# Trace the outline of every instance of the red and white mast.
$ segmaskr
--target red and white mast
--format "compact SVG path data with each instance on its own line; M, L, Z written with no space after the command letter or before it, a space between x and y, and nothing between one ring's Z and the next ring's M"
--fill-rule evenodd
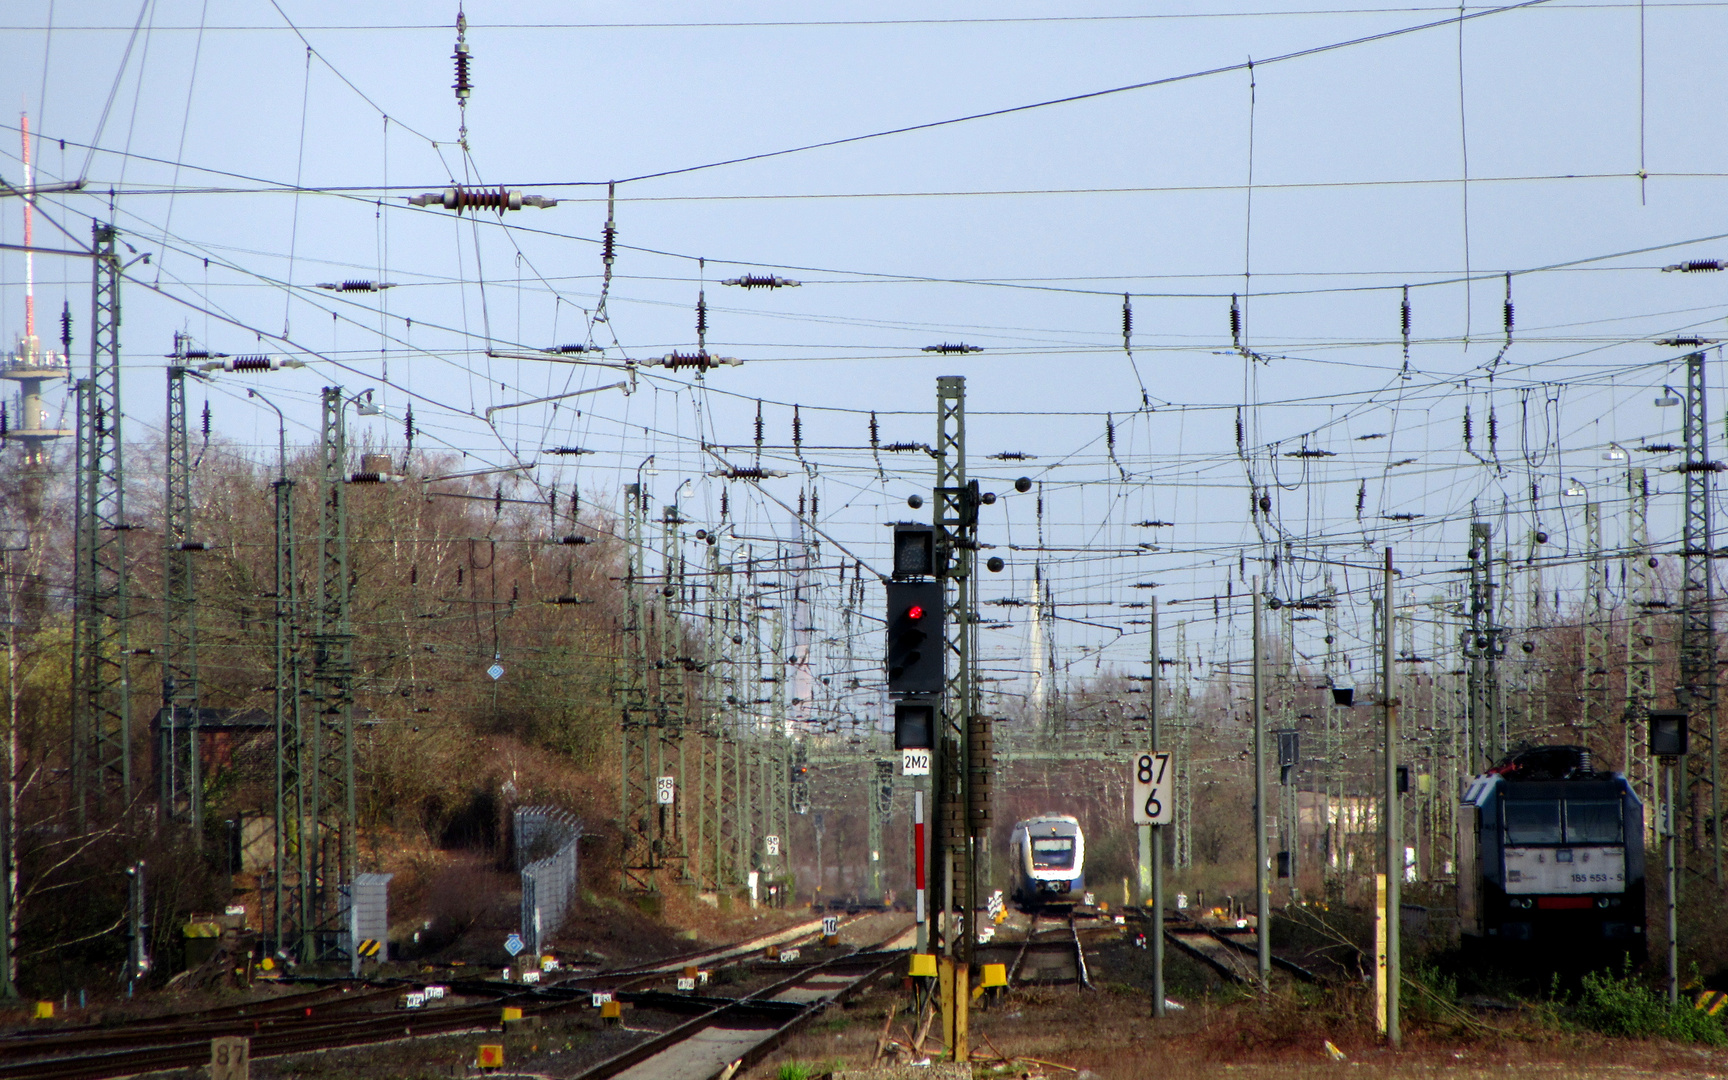
M23 179L24 192L23 205L23 242L25 249L25 338L34 338L33 252L29 249L33 246L33 178L31 162L31 144L27 112L21 112Z

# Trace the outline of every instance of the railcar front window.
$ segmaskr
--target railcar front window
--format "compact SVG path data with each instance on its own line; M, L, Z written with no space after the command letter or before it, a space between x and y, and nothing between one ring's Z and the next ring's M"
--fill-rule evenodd
M1565 826L1566 842L1574 844L1597 843L1617 843L1622 841L1622 807L1618 801L1598 800L1587 801L1567 800L1565 804Z
M1074 841L1072 837L1051 837L1047 838L1034 838L1031 843L1033 869L1040 870L1066 869L1072 868L1074 860Z
M1507 841L1512 844L1557 844L1562 842L1561 819L1561 806L1559 801L1518 801L1509 799L1502 803Z

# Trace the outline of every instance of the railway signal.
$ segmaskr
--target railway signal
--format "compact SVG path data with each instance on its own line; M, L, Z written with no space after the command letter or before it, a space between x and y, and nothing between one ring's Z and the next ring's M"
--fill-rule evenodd
M1663 841L1667 950L1667 997L1670 1007L1678 1006L1679 999L1677 921L1678 879L1674 812L1676 803L1675 762L1688 754L1689 713L1683 709L1673 710L1651 710L1648 717L1649 753L1662 762L1661 788L1655 800L1659 834Z
M944 615L944 586L940 580L887 582L887 660L889 692L903 694L938 694L944 689L945 669L942 631Z
M892 578L897 581L935 576L935 527L929 524L900 522L894 525Z
M896 702L894 707L895 713L894 743L895 749L904 751L921 750L928 751L933 745L936 703L932 697L913 697ZM928 769L928 754L924 765Z

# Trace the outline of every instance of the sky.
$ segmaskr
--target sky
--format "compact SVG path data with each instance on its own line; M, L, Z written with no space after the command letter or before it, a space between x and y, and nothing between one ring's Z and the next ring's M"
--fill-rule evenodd
M571 491L604 508L641 474L656 501L712 524L725 488L738 535L820 543L819 566L854 557L886 571L887 529L932 482L927 454L870 450L870 442L933 442L936 376L966 376L969 469L1001 497L980 529L1008 566L980 583L985 600L1034 596L1034 575L1049 583L1056 666L1070 676L1145 670L1147 601L1154 594L1203 660L1243 655L1248 578L1291 600L1337 587L1347 665L1370 664L1369 575L1359 570L1391 545L1413 601L1453 587L1478 515L1534 578L1530 533L1546 532L1544 586L1577 603L1585 501L1603 504L1605 550L1624 553L1627 456L1652 469L1651 542L1672 550L1680 529L1674 460L1636 447L1677 441L1681 409L1657 407L1687 350L1653 344L1665 336L1725 337L1724 274L1662 272L1683 260L1727 257L1728 114L1714 69L1728 42L1720 3L1541 3L1495 7L1211 0L1142 10L1111 4L598 4L466 5L473 89L465 111L452 93L455 4L17 0L0 13L0 178L20 183L18 113L29 113L39 183L84 180L83 191L38 198L38 245L87 244L92 218L113 222L138 255L123 284L123 391L128 439L147 441L163 422L162 367L178 330L209 350L294 357L305 369L217 379L206 389L217 431L242 453L274 450L274 414L245 398L250 385L285 408L293 442L314 440L320 386L372 392L380 417L350 417L351 437L399 446L410 407L420 449L457 451L470 469L534 463L520 497ZM37 308L52 337L63 298L75 314L74 365L88 364L88 264L46 255L35 260ZM1027 608L1001 607L983 646L1005 702L1021 692L1030 658ZM462 215L405 200L457 184L516 189L558 205ZM878 648L866 622L841 641L832 573L820 572L825 663L840 671ZM697 348L697 297L706 297L708 352L743 361L697 377L640 362ZM22 332L24 259L0 251L0 342ZM790 475L753 485L706 474L756 463ZM21 241L19 199L0 197L0 243ZM748 273L784 277L799 287L746 290L722 283ZM610 211L619 246L604 285L600 240ZM347 279L394 283L377 294L318 289ZM811 529L791 511L810 492L820 499ZM1319 654L1317 621L1299 631L1298 650ZM1710 393L1720 402L1720 351L1710 352ZM555 404L518 402L589 389Z

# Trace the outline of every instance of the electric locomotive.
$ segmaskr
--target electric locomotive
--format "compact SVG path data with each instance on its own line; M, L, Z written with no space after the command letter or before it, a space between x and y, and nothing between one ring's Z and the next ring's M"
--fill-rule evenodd
M1587 747L1545 745L1514 754L1470 783L1462 798L1457 881L1458 910L1465 945L1500 956L1541 953L1588 966L1610 964L1624 956L1641 963L1646 953L1644 822L1641 802L1623 774L1595 770Z
M1057 905L1072 905L1081 901L1084 893L1084 837L1077 819L1069 815L1046 814L1015 823L1010 838L1010 897L1025 911Z

